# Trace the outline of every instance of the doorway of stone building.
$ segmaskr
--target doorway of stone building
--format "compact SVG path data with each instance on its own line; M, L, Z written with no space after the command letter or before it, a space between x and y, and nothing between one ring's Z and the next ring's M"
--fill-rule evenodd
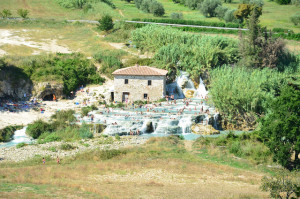
M128 102L130 93L128 92L123 92L122 97L122 102Z

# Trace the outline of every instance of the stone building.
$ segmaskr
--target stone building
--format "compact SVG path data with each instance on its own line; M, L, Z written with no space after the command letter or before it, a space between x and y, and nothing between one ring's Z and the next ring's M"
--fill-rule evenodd
M166 92L166 75L169 71L161 69L145 66L140 66L136 65L136 66L129 67L117 70L112 73L114 76L114 92L111 92L111 100L119 102L130 101L144 100L148 100L153 101L158 100L165 96Z

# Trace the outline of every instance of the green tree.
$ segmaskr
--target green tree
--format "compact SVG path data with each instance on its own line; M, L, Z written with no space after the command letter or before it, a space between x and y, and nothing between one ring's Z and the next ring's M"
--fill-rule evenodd
M300 197L300 177L295 175L297 174L294 172L292 173L288 171L284 170L281 171L276 173L274 177L269 177L265 176L262 178L261 189L261 190L270 192L270 197L278 199L280 199L287 198L285 199L293 198L295 199Z
M222 5L222 2L219 0L203 0L205 1L201 4L200 9L200 10L205 17L215 17L217 13L216 14L216 9L217 7Z
M290 169L299 168L300 166L299 156L300 152L300 98L300 91L299 86L293 85L289 85L282 88L280 94L271 104L269 109L270 113L265 116L262 120L262 125L260 133L261 137L265 140L264 144L265 143L273 154L273 159L279 163L286 168ZM293 157L294 160L292 160L292 155Z
M151 13L155 16L162 16L166 13L165 12L164 8L162 4L156 1L153 1L150 5L150 13Z
M244 20L249 18L249 16L251 16L254 9L256 10L258 17L262 14L262 7L257 6L254 4L240 4L234 14L235 17L243 22Z
M52 132L54 130L52 126L46 122L45 122L41 120L38 120L36 121L31 124L29 124L26 130L26 132L27 134L35 139L39 137L41 135L46 132Z
M28 10L24 9L19 9L17 10L18 16L19 14L21 18L22 17L24 19L28 18L29 12Z
M216 12L216 16L220 19L224 19L225 15L225 14L228 10L228 8L227 7L219 6L218 6L215 11Z
M112 29L113 29L114 26L113 21L111 16L107 15L103 16L99 21L100 25L98 26L100 30L104 31L108 31Z
M8 18L8 17L12 16L12 15L11 11L7 9L3 9L3 10L4 11L0 12L0 16L4 18Z
M234 14L236 10L237 9L232 9L234 10L227 10L224 16L224 21L225 19L226 23L230 22L237 23L241 23L241 21L234 16Z
M298 13L294 14L294 15L290 17L291 22L296 26L296 25L300 24L300 13Z

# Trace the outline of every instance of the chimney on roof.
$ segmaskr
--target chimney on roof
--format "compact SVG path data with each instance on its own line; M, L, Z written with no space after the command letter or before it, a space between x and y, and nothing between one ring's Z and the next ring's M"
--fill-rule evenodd
M138 63L137 65L136 63L136 67L139 67Z

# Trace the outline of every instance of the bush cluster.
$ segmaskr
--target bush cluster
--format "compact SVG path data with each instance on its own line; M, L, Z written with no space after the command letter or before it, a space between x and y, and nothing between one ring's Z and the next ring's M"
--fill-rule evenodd
M232 39L221 37L215 37L204 35L192 35L170 27L164 27L152 25L149 25L132 32L132 40L139 49L155 52L155 59L160 67L169 70L170 73L179 70L183 70L189 72L193 77L197 77L203 70L211 68L227 63L232 63L236 61L238 52L237 43ZM152 38L156 37L156 41L154 44ZM193 44L194 48L189 47Z
M141 10L147 13L151 13L155 16L163 16L165 14L165 10L162 4L159 2L155 0L134 0L136 7Z
M281 33L283 32L276 34L271 35L276 38L277 38L279 37L285 39L291 40L300 41L300 33Z
M48 142L58 141L62 140L67 141L71 141L81 139L93 138L93 131L99 133L103 131L105 127L104 125L90 125L84 124L80 126L75 124L74 123L76 119L74 115L75 112L72 110L66 110L64 111L60 111L55 114L51 117L51 121L49 123L39 120L36 121L31 124L29 124L26 133L36 139L38 138L38 143L40 144Z
M91 61L87 59L81 54L77 53L69 54L64 54L58 53L54 55L44 56L36 56L29 60L22 63L20 67L23 68L25 73L29 76L31 80L39 82L42 81L54 81L63 83L64 87L63 91L66 96L70 95L70 92L75 90L81 85L92 83L95 84L102 83L106 80L97 74L97 70Z
M112 78L112 72L114 72L116 70L124 67L123 63L121 61L122 56L126 54L126 52L125 51L117 50L103 50L94 54L94 56L93 56L96 61L101 64L100 72Z
M94 105L90 106L84 107L81 108L81 116L84 117L82 116L87 116L89 112L93 111L94 110L98 110L98 108Z
M280 87L284 85L287 82L289 75L288 73L283 73L270 69L266 68L262 70L251 69L247 69L243 67L239 67L233 68L229 66L224 66L224 67L215 69L210 72L210 94L213 99L215 107L225 116L232 119L237 118L235 117L243 118L250 123L256 120L255 115L260 115L267 112L268 104L269 100L275 97Z
M0 129L0 142L9 142L12 138L14 136L14 132L17 130L22 128L22 126L8 126L2 129Z
M193 145L194 148L202 150L206 150L212 147L218 150L221 147L223 147L222 151L218 151L224 155L224 152L227 153L233 154L238 157L244 158L253 161L257 164L266 163L271 162L272 156L270 151L263 143L260 137L257 132L249 133L243 133L239 135L235 135L234 133L230 132L226 135L220 136L216 138L200 137L197 139Z
M113 21L111 16L107 15L103 16L99 21L99 25L98 28L103 31L108 31L112 29L113 29L114 26Z
M291 22L295 25L296 25L300 24L300 13L298 13L294 14L294 15L290 17Z

